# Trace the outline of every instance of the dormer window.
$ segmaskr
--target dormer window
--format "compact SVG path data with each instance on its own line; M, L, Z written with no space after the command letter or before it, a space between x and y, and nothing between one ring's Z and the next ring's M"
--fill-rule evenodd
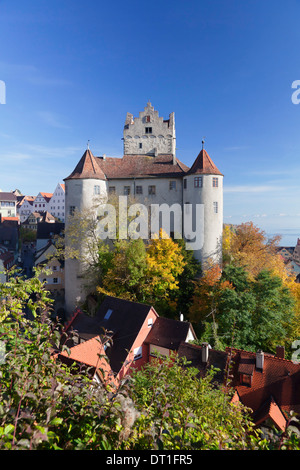
M240 384L242 385L251 386L252 379L252 375L248 374L240 374Z

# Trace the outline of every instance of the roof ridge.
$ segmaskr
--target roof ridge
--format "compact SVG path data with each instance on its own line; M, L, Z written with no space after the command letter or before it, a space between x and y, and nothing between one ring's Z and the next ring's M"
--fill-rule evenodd
M264 350L264 355L271 359L279 361L283 361L294 364L295 365L299 365L300 367L300 362L298 363L295 362L290 359L284 358L279 357L272 353L266 352ZM226 347L226 350L232 350L238 352L242 352L251 355L256 355L256 352L246 350L232 347Z

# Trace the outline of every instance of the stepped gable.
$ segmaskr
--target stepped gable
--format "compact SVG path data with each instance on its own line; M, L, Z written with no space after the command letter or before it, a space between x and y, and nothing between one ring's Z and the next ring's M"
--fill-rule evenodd
M99 179L104 180L106 179L105 175L98 164L96 159L93 155L89 148L84 153L74 170L68 177L63 180L65 181L71 179Z
M99 167L108 179L150 177L181 177L190 169L176 158L175 163L172 154L160 154L156 156L140 155L125 155L121 158L107 157L98 157L97 159Z
M218 169L209 156L205 149L202 149L198 155L192 166L188 172L188 174L210 174L223 176L223 175Z

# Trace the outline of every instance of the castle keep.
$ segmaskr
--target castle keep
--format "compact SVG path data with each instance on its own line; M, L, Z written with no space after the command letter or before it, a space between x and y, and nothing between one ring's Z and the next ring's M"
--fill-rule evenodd
M137 118L127 112L123 133L123 158L116 158L93 155L90 149L86 150L73 171L64 181L66 186L65 221L67 227L69 217L77 210L82 211L91 208L95 199L100 196L102 201L108 200L110 195L123 196L132 196L135 201L148 207L176 207L182 210L182 224L192 213L195 219L189 233L182 231L187 243L192 247L194 238L198 235L197 231L201 231L201 246L194 249L194 256L204 265L209 260L217 262L221 260L223 220L223 176L211 159L203 147L190 168L178 159L176 152L175 116L172 112L166 121L162 118L149 102ZM85 298L80 275L80 263L75 260L66 260L65 272L66 306L67 315L71 313L79 302ZM171 236L175 236L175 228L177 220L173 219L169 227ZM197 214L201 216L201 226L197 225Z

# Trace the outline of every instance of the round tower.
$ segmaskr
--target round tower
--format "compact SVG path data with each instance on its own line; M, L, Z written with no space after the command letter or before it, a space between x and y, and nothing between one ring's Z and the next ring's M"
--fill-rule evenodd
M106 177L99 165L97 160L88 148L81 158L74 170L68 177L64 179L65 183L65 243L66 247L70 248L72 244L71 238L73 238L71 232L75 230L74 221L80 225L80 219L84 219L91 210L96 212L96 206L107 201ZM83 246L84 232L79 237L79 246L73 247L81 254L70 258L67 256L65 262L65 306L67 318L71 315L76 307L84 300L86 296L84 279L82 275L84 267L83 260L87 253L83 253ZM78 226L78 233L82 228L83 226Z
M190 245L190 249L193 249L195 258L201 262L203 271L209 262L222 264L222 243L223 221L223 175L218 169L209 156L203 147L190 169L184 177L183 187L184 221L184 230L186 240ZM191 234L187 233L191 216L193 222ZM193 237L195 240L193 244Z

